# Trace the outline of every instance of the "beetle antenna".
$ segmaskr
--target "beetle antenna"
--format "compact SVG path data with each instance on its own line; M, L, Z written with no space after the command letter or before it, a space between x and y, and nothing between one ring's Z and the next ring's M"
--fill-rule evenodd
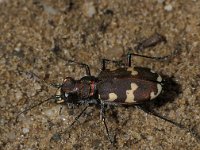
M38 82L42 82L44 84L49 87L59 88L62 86L60 84L56 83L50 83L50 84L45 81L45 80L40 78L39 76L34 73L34 72L31 71L26 73L30 74L34 79L35 77Z
M61 86L61 84L55 83L48 84L50 83L48 83L43 79L34 73L35 72L29 71L22 71L22 70L18 68L17 70L19 74L23 76L36 82L41 82L48 87L60 88Z
M40 105L53 99L61 98L60 97L60 95L55 95L53 96L49 97L51 98L46 99L43 101L39 102L39 103L32 106L24 110L18 114L17 114L15 122L17 122L20 115L27 112L36 107Z
M50 84L48 83L43 79L42 79L37 75L33 72L31 71L22 71L22 70L18 68L17 70L20 75L24 76L29 79L31 79L36 82L41 82L48 87L53 87L59 89L61 86L61 84L53 83ZM16 123L20 115L40 105L53 99L61 98L60 97L60 95L54 95L49 98L43 101L39 102L39 103L32 106L19 113L16 117Z

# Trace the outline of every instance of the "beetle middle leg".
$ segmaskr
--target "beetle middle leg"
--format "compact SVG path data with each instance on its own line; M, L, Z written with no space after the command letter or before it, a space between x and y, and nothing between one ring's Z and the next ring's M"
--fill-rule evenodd
M58 55L56 56L63 60L68 64L72 64L77 65L85 69L86 74L87 76L91 76L90 69L90 68L87 64L79 62L72 60L67 60L62 57L63 56Z
M69 130L70 132L70 130L79 119L83 114L89 106L91 104L96 104L96 105L100 103L95 99L88 99L86 100L79 100L80 105L86 105L84 109L78 114L74 120L65 130L54 134L51 138L51 140L57 141L61 139L61 135L64 134L66 134ZM71 105L74 106L74 104Z
M162 60L166 60L174 56L180 51L181 47L181 45L180 44L176 44L175 49L171 54L159 57L155 57L151 56L142 55L134 53L128 53L126 57L127 57L127 64L130 68L131 66L131 58L132 56L136 56L146 58L157 60L160 60L158 61Z
M157 60L166 60L174 55L174 52L173 54L165 55L167 56L155 57L149 56L137 54L135 53L128 53L127 56L127 64L130 68L131 66L131 60L132 56L136 56L146 58Z
M109 132L108 127L106 123L105 116L105 105L102 101L101 103L101 107L100 116L100 120L102 120L104 124L106 130L107 136L109 140L111 143L112 144L114 144L114 142L111 138Z

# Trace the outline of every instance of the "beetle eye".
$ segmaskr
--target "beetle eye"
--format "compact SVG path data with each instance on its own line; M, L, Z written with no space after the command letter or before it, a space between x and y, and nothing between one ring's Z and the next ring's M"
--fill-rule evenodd
M68 97L69 94L67 93L65 93L65 97Z

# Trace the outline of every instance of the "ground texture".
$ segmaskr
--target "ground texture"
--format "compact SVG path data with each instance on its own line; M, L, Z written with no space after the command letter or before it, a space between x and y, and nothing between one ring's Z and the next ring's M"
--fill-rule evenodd
M118 60L129 51L136 52L134 48L137 44L156 32L160 33L166 37L168 43L162 43L154 47L137 52L150 56L161 56L169 54L179 47L178 55L169 60L161 62L141 58L134 59L133 64L148 67L162 74L173 78L176 83L172 84L170 89L169 94L174 96L165 96L166 104L153 108L160 114L174 121L178 122L200 134L200 52L200 1L190 0L192 1L184 0L177 1L169 0L145 0L141 1L137 0L103 0L99 1L47 0L0 0L0 108L0 149L24 149L28 150L39 149L140 149L156 149L160 150L165 149L200 149L199 139L192 134L154 116L149 115L134 107L116 107L108 111L106 117L111 136L115 136L116 143L114 147L107 138L104 126L99 119L99 108L91 107L87 110L76 124L66 134L62 135L61 139L51 140L52 135L67 128L84 106L73 109L64 106L60 114L59 111L61 106L50 102L39 106L26 113L20 115L17 121L15 119L18 113L31 106L40 102L55 93L55 89L50 87L35 76L31 76L30 72L34 72L40 79L44 79L46 83L56 82L61 83L66 76L71 76L77 79L83 76L84 72L82 68L72 65L66 64L64 60L60 59L57 55L61 56L67 60L72 59L77 61L87 63L91 68L92 75L97 75L100 71L100 63L102 58Z

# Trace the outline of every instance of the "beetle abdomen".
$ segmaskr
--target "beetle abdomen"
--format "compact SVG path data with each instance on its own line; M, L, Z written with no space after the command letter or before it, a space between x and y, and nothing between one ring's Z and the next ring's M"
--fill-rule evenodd
M133 104L142 103L142 102L156 98L160 93L162 91L162 87L160 83L138 79L132 78L116 78L110 79L109 77L109 79L101 81L97 84L97 87L100 101L101 100L111 102L116 102L126 104Z

